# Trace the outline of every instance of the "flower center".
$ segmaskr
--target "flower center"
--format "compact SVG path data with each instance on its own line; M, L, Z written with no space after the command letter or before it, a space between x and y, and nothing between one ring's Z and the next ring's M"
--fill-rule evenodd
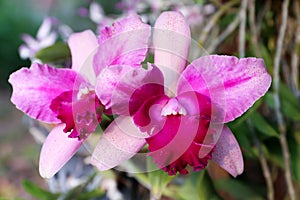
M176 98L173 98L168 101L168 102L164 107L161 112L162 117L163 116L174 115L181 115L185 116L187 113L185 108L180 104Z

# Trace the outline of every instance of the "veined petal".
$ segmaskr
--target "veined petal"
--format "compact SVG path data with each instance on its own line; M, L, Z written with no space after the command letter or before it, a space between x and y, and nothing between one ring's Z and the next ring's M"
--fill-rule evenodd
M73 33L70 37L68 41L68 45L69 45L72 57L72 69L76 71L82 75L88 80L91 82L89 83L94 83L96 78L96 76L93 67L93 57L95 53L98 46L97 39L93 32L91 30L87 30L79 33Z
M94 58L94 68L96 75L100 74L101 70L107 66L116 65L128 65L137 67L141 65L145 58L147 52L148 44L148 40L150 36L151 32L151 28L148 24L143 23L138 15L133 15L121 19L117 21L110 27L106 27L101 31L98 42L99 44L98 50Z
M94 151L91 159L91 163L95 166L101 171L103 171L114 167L129 159L137 153L146 143L144 138L145 134L141 133L137 127L133 123L132 119L129 117L118 117L113 121L105 131L101 137Z
M106 106L106 109L111 108L114 114L127 115L131 115L137 111L144 102L144 101L150 97L164 94L164 88L163 77L159 69L155 66L149 65L147 70L140 68L125 67L119 66L107 67L98 77L96 88L96 93L101 102Z
M131 66L125 65L118 65L116 66L111 66L107 67L102 70L100 75L98 76L96 84L95 89L96 94L104 106L108 109L110 108L112 104L111 99L116 86L119 82L121 77L128 72L133 69Z
M59 124L50 132L43 145L40 155L39 167L40 175L44 178L50 178L61 169L74 154L75 154L82 144L84 140L79 140L76 138L69 138L67 133L64 133L63 130L65 126L64 124Z
M156 21L153 35L154 57L154 64L158 66L164 74L166 86L173 90L175 89L177 81L181 73L186 66L189 50L191 39L190 33L190 29L188 25L185 20L184 16L178 12L171 11L169 12L164 12L160 15Z
M254 58L243 58L239 59L233 56L223 56L213 55L211 56L205 56L195 60L189 65L183 73L178 85L178 93L181 93L185 91L193 90L210 97L212 102L216 104L225 111L225 114L223 122L228 122L233 120L243 114L248 109L262 96L266 93L271 83L271 77L267 72L263 60Z
M224 126L223 130L213 152L212 156L212 160L216 162L218 165L224 169L233 176L235 177L243 172L244 168L244 164L242 154L239 145L236 140L234 136L228 127Z
M59 69L51 67L47 65L43 65L35 63L29 68L23 68L15 72L10 76L9 81L13 88L11 100L16 106L20 110L32 117L39 120L50 123L59 123L60 121L55 114L50 108L52 100L62 93L66 91L72 91L74 87L84 81L81 76L74 71L70 69Z

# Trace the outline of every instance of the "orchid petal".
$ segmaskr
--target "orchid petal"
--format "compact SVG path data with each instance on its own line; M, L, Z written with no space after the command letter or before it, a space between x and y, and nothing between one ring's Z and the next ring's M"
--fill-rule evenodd
M100 74L101 70L107 66L116 65L128 65L132 66L139 67L144 60L147 52L148 42L151 32L151 27L148 25L142 22L138 15L131 15L131 16L121 19L113 24L111 27L106 27L101 31L98 43L99 43L99 47L97 52L94 58L94 68L96 75Z
M47 65L43 65L35 63L29 68L23 68L15 72L10 76L9 81L13 88L11 100L16 106L20 110L32 117L39 120L46 122L53 123L59 123L60 121L55 114L50 108L52 100L62 93L66 91L72 91L76 84L78 84L84 81L81 76L74 71L70 69L59 69L51 67Z
M41 49L52 45L54 44L57 38L57 34L56 32L52 32L50 33L49 34L49 35L39 42L39 46Z
M50 17L46 17L43 21L37 33L37 36L36 36L38 40L42 40L48 36L50 34L51 30L54 20L54 19Z
M69 138L67 133L62 132L66 124L59 124L50 132L43 145L40 155L39 167L40 175L45 178L50 178L63 167L71 157L75 154L82 144L84 140L79 140L76 138Z
M216 162L217 164L228 172L233 176L235 177L243 172L244 166L244 164L242 154L239 145L236 140L234 136L228 127L224 126L223 130L212 154L212 160Z
M23 34L22 37L22 39L29 48L33 50L37 51L39 46L39 42L34 38L30 35L26 34Z
M131 115L139 109L146 99L155 95L162 95L164 91L163 77L159 69L155 66L149 65L147 70L140 68L136 68L121 66L114 66L105 68L99 76L97 81L96 88L96 93L101 102L107 107L105 109L112 108L113 113L118 114L127 115Z
M190 30L188 25L185 20L184 16L178 12L171 11L169 12L165 12L160 15L156 21L155 26L153 38L154 52L154 64L158 66L163 73L165 78L166 86L175 89L174 86L176 86L177 79L179 78L180 74L184 69L186 65L188 56L191 39L190 36Z
M120 80L120 77L128 72L133 69L131 66L123 65L119 65L121 66L111 66L104 68L99 76L98 76L95 88L95 92L98 97L103 105L108 109L110 108L112 104L111 99L116 86Z
M212 102L216 104L226 112L223 120L225 123L233 120L243 114L248 109L262 96L266 93L271 83L271 77L267 72L264 63L262 59L250 58L243 58L239 59L233 56L223 56L214 55L210 56L205 56L195 60L189 65L183 73L178 85L178 94L186 91L193 90L210 97Z
M89 16L91 20L97 23L102 23L100 22L104 19L105 15L104 11L102 7L99 3L92 1L94 2L91 2L89 9Z
M35 51L29 48L29 47L25 45L21 45L18 50L21 58L24 59L30 58L34 57L35 52L33 52Z
M103 171L112 168L129 159L137 153L145 144L144 134L140 133L139 129L134 125L132 119L129 117L119 117L113 121L105 131L101 137L94 151L91 159L91 163L97 167L101 171Z
M96 78L93 68L93 57L96 51L98 45L96 36L94 34L91 30L87 30L79 33L74 33L69 37L68 44L69 45L72 57L72 69L83 75L84 77L92 83L94 83Z
M202 118L195 116L169 115L163 125L163 128L158 132L151 133L155 135L145 139L149 145L150 155L158 165L158 167L163 169L164 171L168 171L169 175L174 175L178 171L183 174L187 174L187 170L185 168L187 164L191 165L194 169L196 171L203 169L207 165L207 161L211 158L211 154L212 148L202 157L198 156L198 152L203 148L209 149L207 147L203 147L202 142L208 130L209 119L208 121Z

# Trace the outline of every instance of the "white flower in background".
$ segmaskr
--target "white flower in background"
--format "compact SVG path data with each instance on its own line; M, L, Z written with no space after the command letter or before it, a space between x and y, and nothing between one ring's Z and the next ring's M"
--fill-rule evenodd
M200 5L202 4L193 4L189 5L185 5L175 6L174 10L181 12L185 17L187 21L187 23L191 26L197 26L201 25L201 24L207 15L209 15L215 12L216 9L215 8L212 4Z
M94 1L89 5L89 9L84 8L80 8L79 11L79 13L81 16L88 17L95 23L99 26L97 27L98 31L105 27L105 26L109 26L112 25L113 21L115 21L116 20L112 17L110 17L106 16L104 11L101 5L98 3Z
M28 58L32 60L37 52L42 49L52 45L54 44L57 38L57 33L53 28L58 22L56 18L50 17L46 17L38 30L37 34L35 38L28 34L24 34L22 35L22 39L25 43L26 44L22 44L19 48L19 52L20 56L23 60Z
M211 14L215 12L215 7L211 4L198 4L193 0L162 0L121 0L116 6L117 9L122 10L123 15L128 15L134 13L141 14L143 21L153 24L155 20L161 12L168 10L172 10L181 12L185 16L187 23L191 26L200 26L206 16Z

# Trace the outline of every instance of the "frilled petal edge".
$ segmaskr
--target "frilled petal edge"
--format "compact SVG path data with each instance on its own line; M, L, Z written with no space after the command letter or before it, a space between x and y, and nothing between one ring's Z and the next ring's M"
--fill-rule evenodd
M29 69L24 67L10 75L9 82L12 86L13 90L11 99L12 103L16 105L16 107L25 113L34 118L45 122L52 123L59 123L60 121L55 114L50 108L52 100L62 93L67 91L71 91L77 86L85 80L73 70L69 69L59 69L45 65L34 63Z
M216 104L225 111L225 116L223 122L228 122L233 120L243 114L248 109L262 96L266 93L271 83L271 78L266 69L262 59L252 58L243 58L239 59L233 56L226 56L212 55L210 56L203 56L193 61L184 71L178 85L178 94L189 90L193 90L210 97L212 102Z
M131 15L117 21L110 27L105 27L102 31L101 29L99 40L98 39L99 46L94 58L94 70L98 76L104 67L108 66L115 65L128 65L136 67L139 67L144 60L148 49L148 40L150 36L151 32L151 27L147 24L143 23L138 15Z

